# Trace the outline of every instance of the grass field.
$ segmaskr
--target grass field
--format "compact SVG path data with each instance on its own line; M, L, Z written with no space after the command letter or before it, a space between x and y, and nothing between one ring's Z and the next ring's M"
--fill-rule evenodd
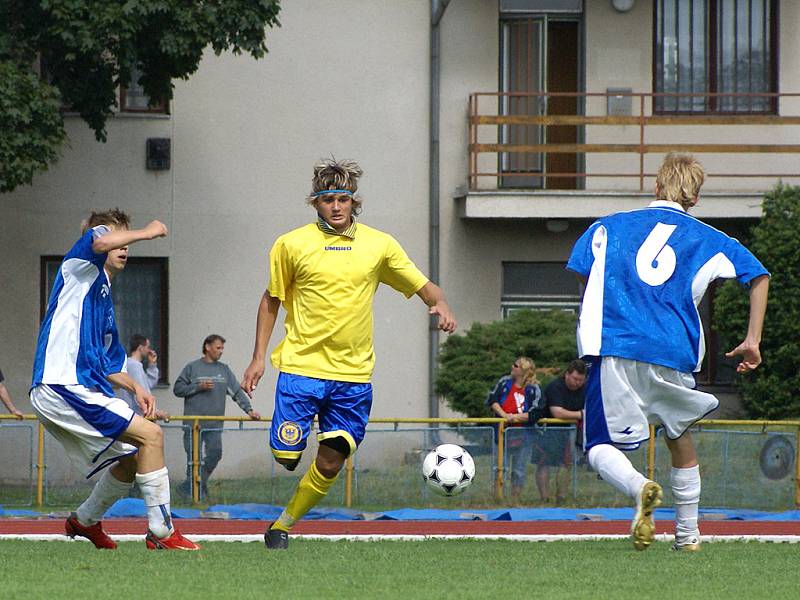
M634 552L628 541L544 542L441 540L414 542L337 542L293 540L288 552L268 552L261 543L210 542L198 553L146 552L143 542L124 542L116 552L97 551L87 543L0 541L0 562L3 572L1 597L8 598L219 598L452 598L456 599L487 598L648 598L669 599L796 598L800 584L800 571L797 567L799 545L733 542L706 544L699 554L670 553L667 543L656 543L648 552Z

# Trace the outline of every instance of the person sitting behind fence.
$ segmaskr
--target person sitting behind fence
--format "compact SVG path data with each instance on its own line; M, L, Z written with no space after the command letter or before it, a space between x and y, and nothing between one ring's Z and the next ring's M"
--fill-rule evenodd
M262 416L252 408L250 400L228 365L219 360L224 352L225 338L216 334L211 334L203 341L201 358L187 364L173 384L173 392L176 396L184 398L184 415L209 416L225 414L225 395L230 395L240 408L253 420L259 420ZM200 421L199 457L201 461L200 478L201 476L200 497L208 500L207 481L222 457L222 421ZM184 446L187 456L187 467L186 480L178 486L178 493L185 498L190 497L192 486L192 472L193 456L191 423L184 422ZM205 446L205 457L202 451Z
M572 447L574 443L574 433L571 426L548 425L546 429L540 430L534 438L532 462L537 465L536 482L542 502L548 503L551 499L549 488L551 466L556 469L556 505L564 502L566 494L566 480L563 467L570 466L573 460ZM581 420L584 406L584 397L585 383L588 369L584 361L577 359L569 363L563 375L552 381L545 387L543 394L543 417L549 418Z
M487 404L494 414L504 419L506 424L506 459L511 468L512 503L518 503L527 478L527 466L530 460L532 436L526 426L529 424L529 414L532 409L539 406L542 394L535 371L535 363L531 358L520 356L512 364L510 373L500 378L488 395ZM508 429L526 427L525 431Z

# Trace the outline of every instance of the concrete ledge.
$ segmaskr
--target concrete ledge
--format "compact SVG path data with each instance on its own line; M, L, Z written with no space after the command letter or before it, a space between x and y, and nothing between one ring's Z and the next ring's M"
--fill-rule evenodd
M549 191L492 191L471 192L456 197L460 217L467 219L592 219L615 212L645 207L653 198L652 193L584 190L572 191L553 190ZM700 201L690 214L701 219L760 219L763 193L714 191L701 194Z

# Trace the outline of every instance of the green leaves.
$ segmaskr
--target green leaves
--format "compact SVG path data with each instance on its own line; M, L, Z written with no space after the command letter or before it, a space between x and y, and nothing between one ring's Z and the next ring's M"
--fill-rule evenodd
M538 369L551 368L554 375L539 377L545 381L550 379L571 360L576 358L576 316L573 312L553 310L543 311L520 310L512 313L507 319L486 324L476 323L462 336L450 336L442 346L439 369L436 384L436 392L444 397L450 407L471 417L489 416L484 402L490 389L500 377L509 373L511 365L517 356L530 356L535 362Z
M206 47L210 45L217 54L228 50L261 58L266 52L266 29L279 25L280 0L129 0L125 1L91 0L3 0L0 4L0 60L7 61L18 69L29 71L38 56L43 66L43 78L58 90L64 104L80 114L101 142L106 140L106 121L116 108L118 86L128 85L132 69L143 72L140 82L153 105L173 97L173 80L187 78L197 70ZM15 168L9 161L2 164L4 190L8 191L21 183L29 183L34 173L54 160L58 145L64 140L62 119L51 114L34 127L41 132L55 124L55 130L45 137L31 140L24 154L39 156L35 163L22 159L27 168L12 178L7 172ZM6 135L11 124L3 122L2 134ZM29 113L36 120L41 112L34 110ZM57 145L46 149L41 146L57 141ZM8 95L7 102L19 97ZM11 81L2 84L6 90Z
M0 147L0 192L8 192L20 185L30 183L34 174L47 168L57 157L57 150L65 138L63 122L59 109L60 100L57 90L38 79L35 74L10 61L0 61Z
M800 235L800 188L779 184L764 197L762 220L753 228L750 249L771 273L769 299L761 348L763 363L756 371L738 377L737 381L745 408L751 418L783 419L800 416L800 321ZM726 348L734 348L746 335L749 311L747 292L734 282L727 282L717 295L715 303L715 326Z

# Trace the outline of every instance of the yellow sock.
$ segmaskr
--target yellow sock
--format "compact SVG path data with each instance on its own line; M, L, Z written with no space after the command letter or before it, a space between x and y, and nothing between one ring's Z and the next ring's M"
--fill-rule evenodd
M320 473L314 461L299 483L297 489L279 518L274 523L271 528L287 531L325 496L338 477L338 474L331 478L327 478Z

